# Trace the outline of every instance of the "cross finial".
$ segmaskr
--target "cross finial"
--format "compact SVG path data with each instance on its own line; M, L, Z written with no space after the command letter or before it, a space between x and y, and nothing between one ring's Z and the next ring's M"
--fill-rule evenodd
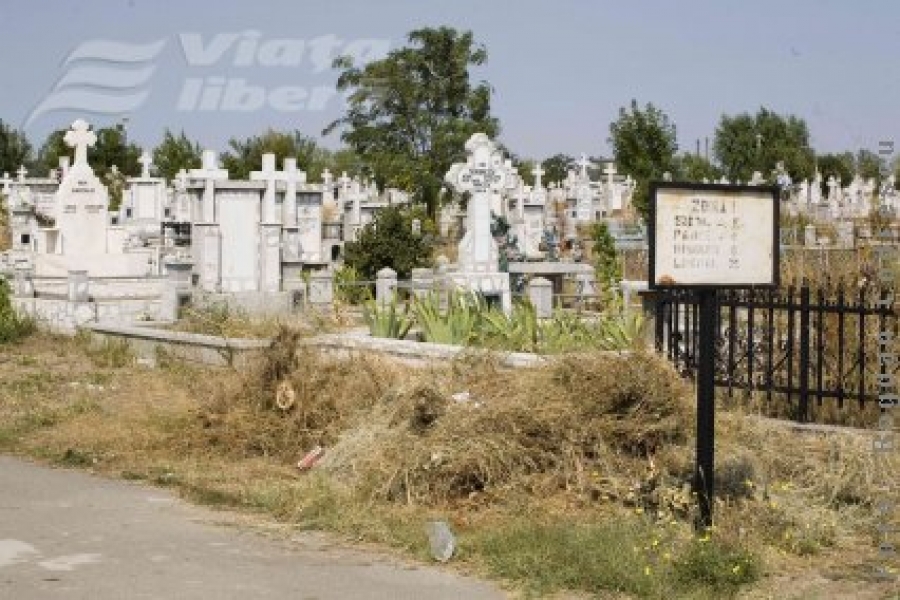
M3 185L2 190L5 195L9 192L9 185L12 181L8 173L9 172L4 172L2 178L0 178L0 182Z
M176 189L180 191L185 191L187 187L188 177L188 172L183 168L179 170L176 176Z
M141 155L137 161L142 165L142 178L150 178L150 167L153 161L152 156L149 152L145 150Z
M542 175L546 173L542 168L540 163L537 163L534 168L531 172L534 176L535 179L534 188L539 190L542 186Z
M24 181L28 173L28 172L27 168L23 165L17 170L18 180L20 182Z
M97 138L95 133L89 130L89 126L87 122L81 119L77 119L73 124L70 131L65 134L64 139L65 143L70 147L74 148L75 154L73 167L88 167L87 156L87 148L93 146L96 142Z
M581 157L577 163L581 169L581 176L586 178L588 175L587 168L593 165L585 154L582 154Z
M325 186L328 187L333 179L333 176L328 168L325 168L322 173L321 176L322 181Z
M613 178L617 172L614 162L609 162L604 170L604 174L606 174L608 182L611 183L613 182Z

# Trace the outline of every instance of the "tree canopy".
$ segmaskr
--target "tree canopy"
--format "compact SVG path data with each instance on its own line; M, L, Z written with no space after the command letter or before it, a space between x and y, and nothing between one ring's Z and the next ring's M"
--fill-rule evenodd
M183 130L177 138L168 128L164 133L164 138L160 145L155 148L153 154L153 163L157 170L159 176L172 181L181 169L200 168L202 152L199 144L188 139Z
M464 159L464 142L476 131L495 138L499 132L499 123L490 113L490 88L486 81L473 85L470 80L470 67L482 66L488 58L485 48L475 43L472 32L442 27L417 29L408 34L408 45L390 52L385 58L358 67L349 56L335 60L335 67L341 71L336 85L339 91L348 93L348 107L345 115L328 126L324 134L341 128L341 139L366 160L372 169L377 183L382 186L392 186L412 192L415 199L425 203L431 216L435 214L444 175L453 163Z
M809 130L804 120L792 115L782 116L766 108L760 108L756 115L745 113L734 116L723 115L715 132L713 147L714 155L725 175L732 181L749 181L756 170L771 180L778 163L783 162L784 167L793 180L811 177L814 170L813 152L809 144Z
M672 175L677 179L692 182L700 182L705 179L711 182L716 181L722 177L722 171L710 161L704 157L693 153L684 153L677 156L675 160L675 173Z
M543 180L545 185L549 182L559 182L565 179L568 171L576 160L571 156L559 153L544 160L542 164L544 171L544 175Z
M22 166L30 167L33 157L33 152L31 144L23 132L14 128L0 119L0 174L6 173L13 174Z
M620 108L618 119L610 124L610 133L609 142L613 149L615 161L620 171L631 175L637 181L632 203L645 220L647 216L649 182L654 179L661 179L665 172L674 173L676 165L675 156L677 151L676 128L665 113L650 103L641 109L636 100L632 100L630 106Z
M427 219L421 207L409 207L387 206L376 212L374 221L366 225L360 230L356 241L346 243L344 247L344 263L357 271L364 280L374 280L378 270L389 267L396 271L400 279L410 278L412 269L429 265L434 235L433 222ZM413 229L413 219L420 219L420 229L417 234Z
M274 153L280 160L291 157L296 158L298 169L306 172L309 179L317 179L328 165L331 156L329 151L320 147L314 139L301 133L300 131L282 132L270 129L259 135L250 137L243 140L234 138L229 141L229 150L223 155L222 162L233 179L248 179L251 172L261 169L262 155L266 153Z

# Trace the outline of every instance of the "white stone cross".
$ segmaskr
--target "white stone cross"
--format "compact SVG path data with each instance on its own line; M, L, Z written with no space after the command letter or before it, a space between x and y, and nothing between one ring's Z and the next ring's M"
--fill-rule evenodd
M333 176L328 168L325 168L321 175L322 182L325 187L327 192L333 179Z
M607 177L607 183L612 186L613 183L613 179L617 172L614 162L609 162L603 172Z
M188 179L188 172L183 168L180 169L175 178L176 182L175 184L176 190L183 192L187 189Z
M542 177L545 172L542 168L540 163L537 163L533 170L531 172L534 176L534 189L538 189L542 188Z
M342 175L337 179L340 189L339 196L342 197L349 191L350 184L352 180L348 176L346 172L342 172Z
M297 159L292 157L284 159L283 168L283 172L279 173L281 181L286 182L286 188L282 210L283 214L282 221L285 226L297 226L297 184L302 184L306 182L306 172L297 169Z
M9 184L13 182L8 173L9 172L4 172L2 178L0 178L0 184L2 184L2 191L5 195L9 193Z
M476 271L495 272L498 268L498 249L490 230L492 220L491 213L492 200L503 191L515 188L518 183L516 172L509 161L504 160L502 154L493 142L483 132L471 135L465 146L468 156L466 162L453 164L445 176L446 183L459 192L470 192L472 196L468 204L466 233L459 247L459 270L464 271Z
M153 161L152 156L148 151L144 151L139 158L138 161L142 166L142 178L150 178L150 167Z
M27 176L28 172L27 168L23 165L17 170L18 182L23 182Z
M92 146L96 143L97 137L95 133L89 130L89 126L87 122L81 119L77 119L72 125L70 130L65 134L64 139L65 143L70 147L74 148L75 152L73 168L89 167L87 160L87 148Z
M191 169L189 174L192 178L205 180L205 187L202 202L202 221L206 223L213 223L215 217L214 194L214 181L228 179L228 171L219 168L217 155L215 151L211 150L205 150L202 156L202 167L199 169Z
M581 157L577 163L581 170L581 174L582 178L588 178L588 173L587 169L593 164L584 153Z
M266 183L266 190L263 203L263 223L274 223L276 218L275 209L276 182L280 179L281 174L276 167L276 157L274 153L266 153L262 155L262 165L260 171L254 171L250 173L250 181L262 181Z

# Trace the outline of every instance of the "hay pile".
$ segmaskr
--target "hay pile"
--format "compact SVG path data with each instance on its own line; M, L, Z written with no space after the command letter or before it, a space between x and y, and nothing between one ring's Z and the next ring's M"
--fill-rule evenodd
M199 409L198 418L201 424L197 446L209 448L213 453L240 458L260 456L276 457L289 464L315 446L331 447L341 432L370 410L377 400L395 385L400 376L396 367L376 358L365 357L335 360L308 350L298 350L299 333L283 327L262 360L238 380L223 378L218 389Z
M622 480L623 462L641 464L630 472L647 470L647 458L685 440L692 422L683 384L667 364L650 355L621 356L590 354L565 358L549 366L525 370L498 370L491 364L459 364L441 376L419 377L381 397L364 420L347 429L327 454L321 468L377 499L431 505L461 500L489 502L503 496L525 493L546 494L563 489L583 493L595 493L605 485L605 495L623 495L632 482Z
M413 369L373 357L331 358L309 350L297 350L296 334L284 329L262 363L237 385L223 387L202 407L199 445L238 458L261 456L277 457L289 465L316 445L326 448L324 458L316 467L368 497L385 501L435 505L458 500L488 502L503 496L568 490L589 496L625 496L633 488L647 483L640 477L623 478L622 473L640 473L654 468L653 460L684 441L692 425L689 390L665 361L647 354L617 355L596 353L565 357L540 368L505 370L483 355L471 356L431 370Z

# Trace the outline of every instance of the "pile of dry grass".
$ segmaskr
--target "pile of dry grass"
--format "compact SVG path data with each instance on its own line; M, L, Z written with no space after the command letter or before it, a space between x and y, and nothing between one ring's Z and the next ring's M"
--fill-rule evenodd
M647 467L647 458L685 440L691 423L684 385L666 363L650 355L619 356L599 353L565 358L545 367L513 371L496 369L494 364L457 364L450 372L406 381L406 386L380 398L364 421L347 430L327 455L322 467L377 499L434 505L461 500L489 501L500 496L551 492L563 489L587 493L604 482L613 488L626 487L633 482L622 481L623 461Z
M198 416L202 426L199 433L198 445L234 457L270 456L291 462L314 446L330 446L341 432L361 414L365 412L398 381L398 369L375 358L367 357L338 360L301 348L298 343L301 334L294 330L281 328L272 345L257 364L242 379L222 378L220 387L200 407Z
M684 441L692 426L688 389L666 362L649 354L618 355L598 353L569 356L542 367L514 370L502 369L486 355L475 355L430 370L412 369L370 356L334 358L298 346L298 334L284 329L258 366L241 381L223 386L201 407L198 446L239 458L265 455L292 462L317 445L327 449L319 467L357 491L377 499L431 505L475 498L485 502L498 496L565 489L594 496L622 495L641 482L622 477L621 473L646 470L654 458Z

